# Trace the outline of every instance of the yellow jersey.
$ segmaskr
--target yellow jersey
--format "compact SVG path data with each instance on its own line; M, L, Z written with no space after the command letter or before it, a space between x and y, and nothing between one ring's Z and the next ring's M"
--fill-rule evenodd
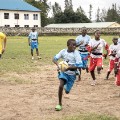
M2 52L4 39L6 38L6 35L4 33L0 32L0 55Z

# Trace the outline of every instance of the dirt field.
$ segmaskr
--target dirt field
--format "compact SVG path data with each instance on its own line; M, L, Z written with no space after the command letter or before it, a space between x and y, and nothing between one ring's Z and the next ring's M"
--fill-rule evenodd
M28 73L30 74L24 73L25 74L9 73L1 75L0 76L0 120L47 120L60 118L65 116L74 115L78 115L82 113L91 113L102 114L113 115L120 118L120 96L119 98L118 94L120 91L120 87L116 87L114 84L114 76L112 73L110 76L110 80L106 81L104 80L107 69L105 66L104 68L101 75L97 76L97 85L95 86L91 86L90 83L91 78L89 73L85 73L85 71L82 72L82 80L79 82L75 82L75 83L69 95L63 95L63 110L57 113L54 109L57 103L58 103L57 94L59 82L57 79L57 76L56 67L52 65L48 66L44 66L42 72Z

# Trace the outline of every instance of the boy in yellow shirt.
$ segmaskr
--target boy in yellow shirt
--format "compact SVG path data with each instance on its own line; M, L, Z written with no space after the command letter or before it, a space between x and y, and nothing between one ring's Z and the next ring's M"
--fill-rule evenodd
M6 40L7 42L6 35L4 33L0 32L0 59L2 55L5 51L6 47Z

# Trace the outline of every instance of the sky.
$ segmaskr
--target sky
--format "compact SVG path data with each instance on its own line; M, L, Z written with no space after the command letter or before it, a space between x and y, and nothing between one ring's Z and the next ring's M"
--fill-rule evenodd
M89 12L88 14L89 10L89 5L91 4L93 8L92 9L92 20L95 20L98 7L101 9L107 9L112 6L113 3L116 3L117 7L119 6L120 8L120 0L72 0L73 8L75 10L80 6L81 6L83 10L84 10L86 15L87 15L88 18L89 16ZM55 2L59 3L60 7L61 5L62 10L64 10L64 0L49 0L47 1L51 3L51 5L54 5ZM52 16L52 12L50 11L48 15L51 16Z

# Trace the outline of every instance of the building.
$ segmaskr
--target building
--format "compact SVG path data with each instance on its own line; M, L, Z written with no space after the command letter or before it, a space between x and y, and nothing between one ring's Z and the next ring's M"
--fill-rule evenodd
M69 23L55 24L50 24L44 27L51 28L80 28L84 27L89 28L111 28L120 27L120 24L119 24L115 22L96 22L92 23Z
M40 11L42 11L33 6L29 4L22 0L0 0L0 26L2 27L6 26L4 27L41 27L41 16L40 13L41 15Z

